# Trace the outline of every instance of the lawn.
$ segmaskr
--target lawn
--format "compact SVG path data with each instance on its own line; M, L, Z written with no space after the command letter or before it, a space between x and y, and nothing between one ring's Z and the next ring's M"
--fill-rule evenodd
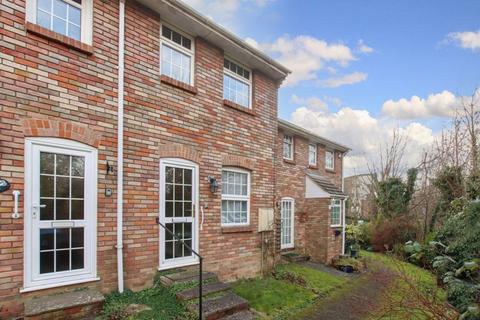
M378 302L379 304L377 309L373 311L368 319L382 319L397 320L412 318L420 320L425 319L456 319L456 312L445 306L446 294L442 288L437 287L435 274L407 262L401 261L393 257L378 253L362 252L362 256L366 258L371 268L380 267L388 268L392 275L393 280L388 286L384 293Z
M233 286L235 292L249 301L252 308L261 313L265 319L284 319L294 317L296 312L307 307L315 302L317 298L324 297L348 283L348 279L297 264L290 263L277 266L275 270L275 277L273 276L238 281Z

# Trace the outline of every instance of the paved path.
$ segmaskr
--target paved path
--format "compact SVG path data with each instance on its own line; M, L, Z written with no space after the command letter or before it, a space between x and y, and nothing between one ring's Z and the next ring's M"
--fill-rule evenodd
M351 280L356 282L351 289L345 290L341 294L319 301L318 304L308 310L302 317L305 320L358 320L366 318L371 310L376 306L376 302L380 300L383 292L391 282L391 273L383 268L360 276L356 279Z

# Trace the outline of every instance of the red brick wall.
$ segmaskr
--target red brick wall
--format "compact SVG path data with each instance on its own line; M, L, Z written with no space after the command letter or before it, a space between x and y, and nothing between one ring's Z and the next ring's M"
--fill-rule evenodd
M340 188L342 179L342 162L343 158L339 157L339 152L335 151L335 167L334 171L325 169L325 146L317 144L317 166L313 167L308 165L308 149L309 141L302 137L294 135L294 161L283 160L283 130L279 128L276 147L276 198L278 203L284 197L291 197L295 199L295 251L308 254L318 261L328 262L333 256L341 254L341 236L331 237L334 231L330 226L329 209L330 199L305 199L305 172L310 171L315 172L329 179ZM280 224L278 222L276 232L276 248L280 250ZM279 209L276 220L280 220Z
M23 285L23 232L24 136L48 136L69 138L98 147L99 166L98 181L98 223L97 228L98 246L97 255L99 281L89 285L108 292L116 287L115 224L115 197L105 198L104 193L106 187L115 188L114 176L107 176L104 169L107 161L115 165L116 135L116 108L117 50L113 44L117 41L117 24L118 9L117 2L94 1L94 51L92 56L27 32L25 26L25 0L3 1L0 13L0 177L5 178L12 183L11 189L0 194L0 309L0 318L21 314L23 299L40 294L63 291L67 288L21 294L19 290ZM12 190L20 190L20 219L11 219L13 204ZM24 119L50 119L31 124Z
M159 211L159 162L161 157L179 156L198 162L200 170L200 205L206 204L204 228L200 235L200 250L205 259L206 269L217 272L222 279L257 275L260 270L260 236L257 232L257 209L274 207L274 148L277 129L277 84L259 72L253 71L253 114L248 114L224 105L222 90L223 52L201 39L195 39L195 82L196 94L161 82L159 71L159 15L131 1L127 1L126 10L125 95L124 262L126 287L137 289L150 285L159 262L158 226L154 223ZM107 292L116 289L116 175L106 175L106 161L116 168L117 56L118 2L94 0L93 54L84 53L25 31L24 0L4 2L0 15L0 176L9 180L13 189L23 192L24 150L24 136L31 135L65 137L98 146L99 164L98 183L97 268L100 281L85 285ZM11 220L13 201L11 190L0 194L0 300L3 307L0 317L21 313L21 301L32 296L73 289L80 286L63 287L20 295L19 290L23 285L23 201L20 205L21 219ZM220 190L212 195L206 177L211 174L220 180L222 165L243 166L251 171L251 226L247 228L225 229L220 226ZM41 124L50 128L33 128L26 119L49 119ZM113 189L113 197L105 197L105 187ZM51 128L68 128L66 132Z

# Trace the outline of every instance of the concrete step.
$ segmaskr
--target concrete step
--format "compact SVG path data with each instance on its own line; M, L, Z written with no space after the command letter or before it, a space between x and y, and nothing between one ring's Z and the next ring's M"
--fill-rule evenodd
M104 300L104 296L100 292L93 290L82 290L72 292L53 295L47 295L29 300L24 303L24 307L25 319L95 319L96 314L102 310Z
M238 312L223 318L221 319L224 320L254 320L256 317L256 315L252 312L248 310L245 310Z
M215 283L211 283L203 285L202 290L202 296L205 296L214 293L225 291L231 289L231 285L219 282ZM199 297L199 288L197 285L197 287L179 292L176 295L179 300L191 300Z
M228 316L232 315L241 311L248 310L249 305L247 300L244 299L233 293L230 293L223 296L215 298L209 299L203 302L203 318L206 320L212 320L223 319ZM198 311L198 303L187 306L192 311Z
M185 283L193 281L198 281L199 277L198 271L183 271L185 272L174 273L166 275L160 277L160 281L163 285L168 286L168 287L173 285L174 284ZM208 272L204 272L202 273L203 277L203 281L214 279L217 279L217 277L214 273Z
M282 259L283 259L290 262L303 262L308 261L310 260L310 256L294 252L289 252L281 255Z

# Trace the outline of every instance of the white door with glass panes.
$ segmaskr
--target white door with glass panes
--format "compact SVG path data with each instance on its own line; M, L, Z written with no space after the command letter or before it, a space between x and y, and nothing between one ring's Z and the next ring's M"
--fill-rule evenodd
M96 276L96 224L97 154L97 149L75 142L62 139L48 138L32 138L26 140L25 164L25 184L25 290L46 288L59 285L70 284L94 280Z
M281 201L281 249L288 248L294 248L294 199L290 198L283 198Z
M179 239L196 251L198 250L197 216L198 186L198 167L190 161L178 159L161 160L160 167L160 221L167 229L178 237L177 238L160 226L160 269L182 266L196 263L198 259L191 251L178 240Z

